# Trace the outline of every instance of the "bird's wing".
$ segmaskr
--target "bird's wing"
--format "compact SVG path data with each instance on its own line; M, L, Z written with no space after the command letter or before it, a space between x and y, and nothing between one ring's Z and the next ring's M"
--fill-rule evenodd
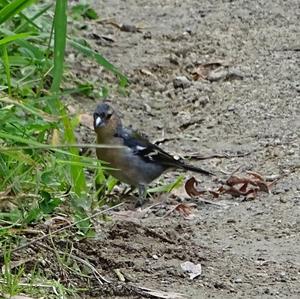
M117 137L122 138L124 145L130 148L133 152L133 153L141 158L146 162L151 163L157 163L166 167L166 168L171 167L177 167L182 168L184 164L183 160L178 157L175 157L169 154L156 145L151 143L146 136L136 131L122 127L117 130Z

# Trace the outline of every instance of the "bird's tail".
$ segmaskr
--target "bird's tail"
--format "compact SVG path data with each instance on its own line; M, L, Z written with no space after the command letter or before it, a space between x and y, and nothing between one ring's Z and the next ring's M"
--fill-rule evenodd
M180 165L180 169L181 168L185 170L194 172L209 176L214 176L215 174L209 171L187 164L183 163Z

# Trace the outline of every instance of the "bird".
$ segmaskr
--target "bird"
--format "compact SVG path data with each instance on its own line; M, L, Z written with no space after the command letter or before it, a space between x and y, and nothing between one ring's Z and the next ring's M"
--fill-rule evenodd
M181 169L198 173L208 176L215 175L211 172L186 163L183 159L177 156L173 156L168 153L155 144L151 143L145 135L131 128L124 127L121 119L118 113L109 102L105 101L98 104L93 114L94 129L96 134L97 144L106 146L102 148L100 147L96 148L96 154L98 159L109 164L106 170L110 175L134 188L138 188L139 195L136 206L140 206L144 204L146 198L148 185L166 171L172 169Z

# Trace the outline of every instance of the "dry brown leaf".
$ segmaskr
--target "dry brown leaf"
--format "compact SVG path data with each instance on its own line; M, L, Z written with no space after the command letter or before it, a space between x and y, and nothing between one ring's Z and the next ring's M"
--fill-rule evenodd
M197 196L202 195L207 191L205 190L201 190L197 189L198 183L198 181L193 177L190 178L190 179L186 181L185 185L185 189L187 193L190 197L194 197Z
M246 173L253 176L259 180L263 181L264 179L262 175L256 172L250 171L246 171Z
M210 72L224 65L224 63L220 61L216 61L214 62L204 63L197 66L192 72L192 76L194 81L207 79L208 76Z
M191 218L193 216L192 211L192 209L197 205L193 203L179 203L171 208L164 216L165 217L169 216L169 215L175 211L176 211L180 214L185 218Z
M178 204L175 208L176 212L177 211L185 217L187 217L191 215L192 213L192 208L196 206L195 204L189 203L182 203Z
M216 190L199 190L197 187L198 183L196 179L193 177L186 182L185 187L186 191L189 196L193 197L207 193L212 194L214 198L218 198L222 194L229 194L235 197L243 196L247 199L253 199L257 196L258 192L270 193L272 187L276 181L266 182L263 176L255 172L249 171L246 173L251 177L244 176L240 176L234 175L236 171L225 181L225 183Z
M71 224L71 221L64 217L60 216L55 216L45 221L44 224L47 228L52 230L57 229L61 227L67 226Z
M59 144L60 144L60 133L58 129L53 129L52 134L51 141L51 145L55 146Z

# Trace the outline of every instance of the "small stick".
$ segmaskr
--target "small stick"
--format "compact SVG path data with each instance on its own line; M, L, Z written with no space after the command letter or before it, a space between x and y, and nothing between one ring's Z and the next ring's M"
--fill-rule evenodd
M215 154L207 156L202 156L198 153L194 153L186 154L183 156L186 158L190 158L200 160L205 160L218 158L219 159L225 158L228 159L238 157L243 157L247 156L251 154L251 152L245 152L247 153L235 154L231 155L227 154Z

